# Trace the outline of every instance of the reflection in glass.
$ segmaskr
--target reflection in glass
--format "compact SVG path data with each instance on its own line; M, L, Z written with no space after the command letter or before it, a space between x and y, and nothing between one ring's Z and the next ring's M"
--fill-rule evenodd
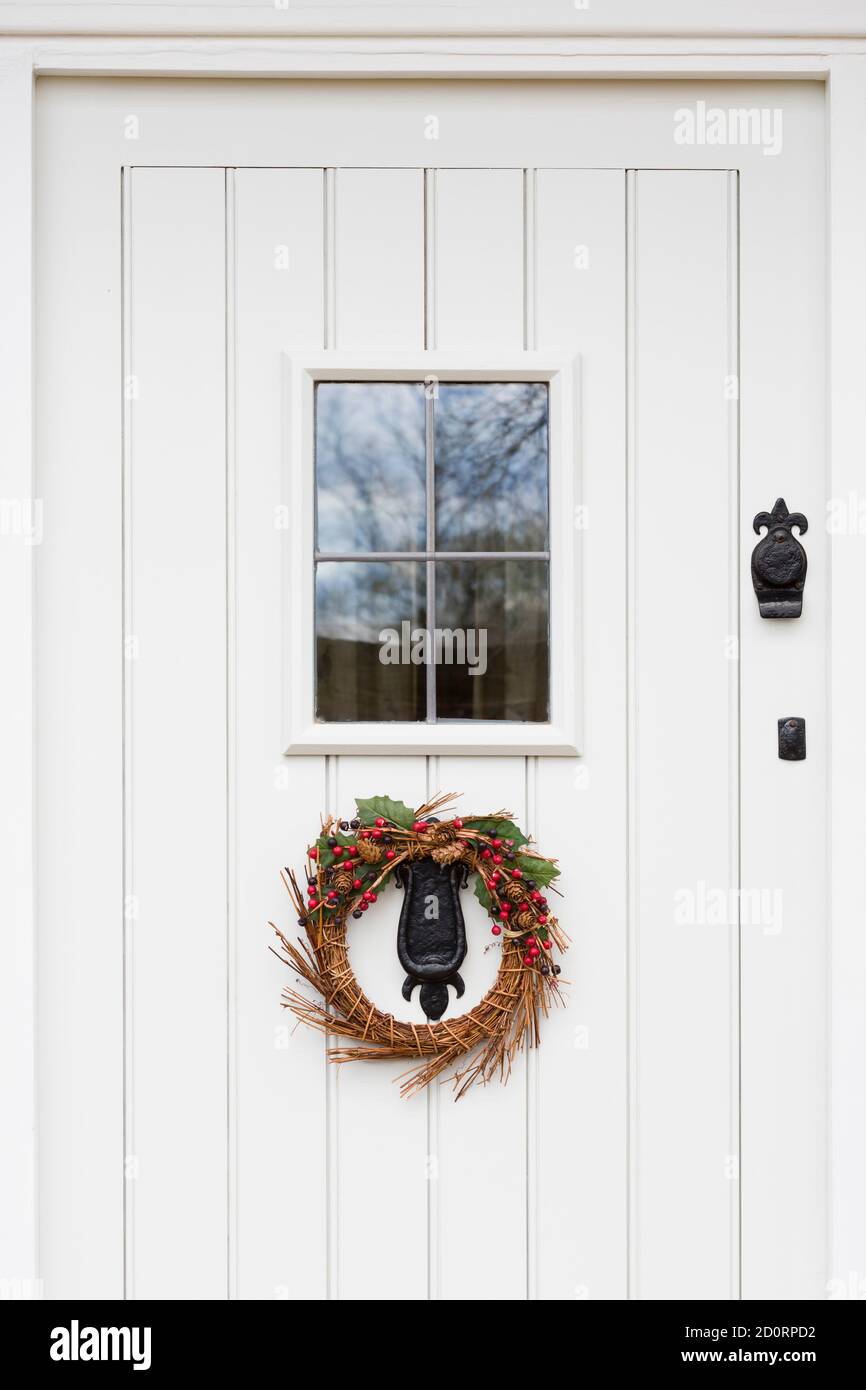
M387 629L395 633L407 655L412 630L422 627L426 621L425 572L424 562L319 562L316 568L316 718L327 721L420 721L426 717L426 666L401 660L393 641L388 641ZM384 643L388 642L388 661L382 661Z
M441 384L434 404L435 446L436 547L443 550L546 550L548 546L548 389L545 383Z
M549 720L549 565L545 560L503 559L504 560L436 561L436 625L443 630L443 656L449 649L459 656L461 644L444 634L461 633L467 659L436 665L437 719L462 719L543 722Z
M316 444L317 550L331 554L424 549L426 528L425 439L425 397L422 383L327 383L320 383L316 389Z

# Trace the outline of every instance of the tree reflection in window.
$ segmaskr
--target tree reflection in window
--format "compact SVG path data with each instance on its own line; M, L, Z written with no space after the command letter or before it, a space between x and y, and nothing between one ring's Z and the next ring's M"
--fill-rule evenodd
M549 403L546 383L442 383L433 391L420 382L321 382L316 389L315 446L316 506L316 710L318 720L337 722L484 720L543 723L549 719Z
M440 550L542 550L547 548L548 518L548 389L543 383L486 383L482 384L441 384L435 407L436 546Z

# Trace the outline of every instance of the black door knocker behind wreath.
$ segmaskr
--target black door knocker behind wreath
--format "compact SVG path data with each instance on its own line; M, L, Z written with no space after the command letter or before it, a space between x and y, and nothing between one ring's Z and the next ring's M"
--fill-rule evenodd
M403 998L410 1000L415 987L420 985L419 1001L427 1019L436 1022L443 1016L448 1004L448 985L453 985L458 998L464 994L464 984L459 972L467 950L465 927L459 893L468 884L468 869L464 863L439 864L430 857L401 864L396 876L405 894L398 927L398 957L407 974L402 988ZM430 817L427 823L433 824L436 818Z

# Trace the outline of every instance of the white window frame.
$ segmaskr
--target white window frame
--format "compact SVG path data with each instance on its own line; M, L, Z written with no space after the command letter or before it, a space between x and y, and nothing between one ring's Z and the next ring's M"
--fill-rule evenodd
M371 354L337 351L285 353L287 531L284 555L284 707L287 711L285 754L361 753L402 754L423 751L434 753L572 755L580 752L580 538L576 510L580 494L578 446L579 357L572 353L528 351L505 357L494 351L467 354L419 350L415 352L379 350ZM315 523L314 410L316 383L323 381L430 381L440 382L544 382L549 388L550 720L543 723L492 721L403 722L326 722L315 719L314 569Z

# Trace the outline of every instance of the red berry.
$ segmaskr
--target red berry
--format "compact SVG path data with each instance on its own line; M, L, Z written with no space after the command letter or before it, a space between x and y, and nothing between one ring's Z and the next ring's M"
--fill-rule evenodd
M494 863L499 864L503 863L502 856L498 853L493 855L493 859Z
M369 902L373 902L377 901L377 895L375 892L371 892L369 896Z
M537 959L540 953L537 947L533 947L529 954L533 960Z
M515 868L512 872L512 879L518 879L522 878L522 872L519 868Z
M460 818L455 818L453 822L454 828L458 830L463 829L463 820Z
M499 915L504 918L507 918L511 910L510 905L508 904L503 904L499 909Z
M362 888L363 884L361 879L355 879L353 882L353 889L357 890Z
M538 890L534 890L531 894L531 900L536 903L541 902L542 898L542 894Z
M318 901L311 901L309 905L311 911L318 909L320 905Z
M349 852L350 856L356 856L360 853L356 845L349 848Z
M382 838L382 832L381 828L377 828L372 831L372 837L377 840Z
M486 859L491 857L491 850L486 848L482 851L482 855L481 857Z
M367 911L369 904L365 901L361 901L359 905L361 911Z
M315 846L308 851L309 858L314 860L317 859L318 854L318 850Z
M335 890L330 890L327 895L328 899L332 900L337 898L338 894Z
M527 938L526 943L528 947L534 947L536 944L536 940L534 936L531 935Z
M494 936L497 936L501 934L501 926L497 924L492 926L491 931Z
M524 965L529 966L533 964L533 959L531 955L527 954L523 959Z
M497 838L493 838L491 844L492 842L493 847L497 849L501 847L502 843L501 839Z
M543 925L547 923L548 919L546 915L542 914L538 917L539 924Z
M395 858L396 853L393 849L386 850L386 859L391 860Z
M369 890L364 892L363 896L364 900L368 901L368 902L372 900L372 894Z
M386 823L384 818L380 816L381 817L377 817L375 823L377 827L383 827Z
M363 829L359 831L359 838L368 838L370 833L368 829Z

